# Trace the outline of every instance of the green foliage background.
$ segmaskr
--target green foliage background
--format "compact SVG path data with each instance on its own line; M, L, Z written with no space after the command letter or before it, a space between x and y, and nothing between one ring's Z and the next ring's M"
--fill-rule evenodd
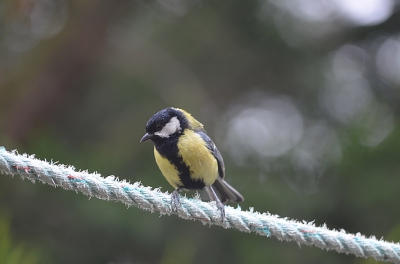
M146 121L157 111L168 106L180 107L190 112L203 123L224 157L227 169L227 178L247 199L241 206L300 220L313 221L317 224L394 241L400 241L400 211L397 206L400 196L400 125L399 120L400 98L400 66L386 54L400 57L399 31L400 17L397 3L391 0L391 11L384 20L368 24L350 20L339 12L324 13L327 1L303 1L324 9L308 17L297 1L133 1L20 0L1 2L0 10L0 145L44 159L72 165L79 169L97 172L171 191L155 164L151 144L139 144ZM0 188L0 263L103 263L116 264L139 263L366 263L371 261L276 240L214 227L126 207L121 204L92 199L70 192L1 175ZM279 102L277 112L265 105L266 112L278 114L295 108L302 125L300 139L283 154L266 155L251 149L245 156L236 141L249 142L255 138L277 148L281 146L253 127L242 126L239 135L233 134L233 121L248 108L261 107L260 102ZM361 71L368 91L335 96L342 84L341 76L353 80ZM327 146L308 130L314 123L330 132L334 140ZM291 129L278 129L291 120L291 113L268 126L284 136ZM312 144L306 145L311 158L307 161L303 141L308 136ZM372 135L382 135L374 144L363 144ZM295 166L294 159L296 152L304 159ZM260 114L254 122L267 122ZM330 108L332 102L338 102L340 107ZM386 67L379 66L385 62L394 64ZM384 50L390 44L389 54ZM356 109L360 102L367 102Z

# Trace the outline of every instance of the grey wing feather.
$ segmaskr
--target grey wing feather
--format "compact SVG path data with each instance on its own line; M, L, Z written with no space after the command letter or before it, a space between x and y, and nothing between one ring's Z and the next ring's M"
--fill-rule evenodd
M225 167L224 162L222 156L218 150L216 146L206 133L201 131L196 131L203 139L207 143L207 147L216 159L217 160L219 176L212 186L215 192L222 203L225 203L229 201L234 202L241 202L245 200L242 195L224 180L225 174ZM207 185L206 190L211 200L215 200L215 197Z
M225 167L224 162L222 156L214 143L208 135L204 132L197 131L196 133L199 134L206 143L207 145L207 147L216 159L218 164L218 169L219 177L223 179L224 179L225 175Z

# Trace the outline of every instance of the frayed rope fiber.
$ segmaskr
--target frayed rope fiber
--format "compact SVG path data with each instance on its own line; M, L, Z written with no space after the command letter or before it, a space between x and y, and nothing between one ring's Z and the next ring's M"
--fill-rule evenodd
M366 237L358 233L354 235L343 231L330 230L325 226L317 227L312 223L302 222L302 223L266 213L254 212L252 208L248 211L242 211L240 207L236 208L225 206L226 216L222 223L221 216L214 202L203 202L197 198L188 198L182 197L176 211L172 211L170 195L149 187L145 187L138 182L131 184L114 176L103 178L100 174L77 171L71 166L58 165L51 162L42 161L27 155L20 155L16 151L8 152L4 147L0 147L0 173L13 176L18 175L33 182L38 181L52 186L83 193L88 196L111 201L119 201L129 206L135 206L143 210L158 211L163 215L175 214L184 219L198 220L205 224L222 226L224 228L235 228L244 232L253 232L263 236L275 236L280 240L293 241L298 243L317 247L328 250L334 250L340 253L352 254L357 256L366 258L370 257L376 260L396 263L400 263L400 244Z

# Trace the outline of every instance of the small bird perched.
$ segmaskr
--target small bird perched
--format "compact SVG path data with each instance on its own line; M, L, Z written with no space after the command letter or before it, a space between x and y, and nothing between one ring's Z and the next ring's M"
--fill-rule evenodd
M222 156L211 139L208 136L201 123L194 118L187 111L177 108L169 107L158 112L150 118L146 125L146 134L141 138L140 143L150 139L154 144L154 153L156 162L163 175L170 184L175 189L171 196L172 202L176 207L176 203L179 202L179 193L182 189L187 190L200 190L205 188L211 200L216 202L217 207L221 212L222 220L225 216L224 203L229 202L240 202L244 201L244 197L224 180L225 174L225 168Z

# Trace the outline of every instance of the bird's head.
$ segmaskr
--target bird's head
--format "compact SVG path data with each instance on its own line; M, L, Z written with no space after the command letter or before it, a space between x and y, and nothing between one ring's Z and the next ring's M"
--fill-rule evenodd
M154 142L161 141L169 138L172 136L181 134L185 129L189 128L189 124L184 112L180 109L170 107L162 110L153 115L149 120L146 125L146 134L141 138L140 142L146 141L150 139Z

